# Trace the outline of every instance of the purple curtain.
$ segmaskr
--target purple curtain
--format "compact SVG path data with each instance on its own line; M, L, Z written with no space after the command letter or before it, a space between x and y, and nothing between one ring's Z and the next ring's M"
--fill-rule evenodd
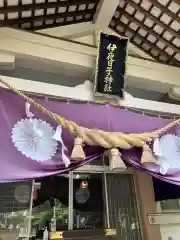
M61 157L60 150L55 155L52 160L43 163L31 160L23 156L14 146L11 139L11 134L12 128L16 122L25 117L25 100L15 94L4 89L0 89L0 140L0 159L1 163L0 174L0 182L12 181L36 178L52 175L68 171L73 168L77 167L91 161L103 153L103 149L98 147L94 148L86 146L85 149L87 157L85 161L79 162L75 162L73 161L68 169L64 167ZM34 99L53 112L77 123L82 126L92 128L98 128L102 130L130 133L138 133L152 131L167 125L172 120L168 119L162 119L155 117L145 116L133 112L108 105L109 104L102 105L86 103L70 103L66 102L40 99ZM145 167L140 165L140 161L141 149L134 149L130 151L123 151L123 158L126 163L131 165L140 170L145 171L153 176L175 184L180 184L180 170L176 169L170 170L166 176L159 175L159 167L156 165L149 165ZM35 115L35 117L45 120L52 125L54 129L58 126L53 120L32 106L31 110ZM67 131L63 130L63 140L68 149L70 155L73 143L73 138ZM173 133L178 134L179 130L177 126L170 130Z

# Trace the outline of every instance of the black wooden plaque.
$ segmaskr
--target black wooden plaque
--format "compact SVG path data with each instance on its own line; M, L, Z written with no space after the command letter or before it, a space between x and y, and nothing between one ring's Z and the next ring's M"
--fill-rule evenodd
M124 80L125 68L126 66L127 48L128 39L124 37L118 37L114 35L109 35L104 33L100 33L99 51L98 54L97 61L97 65L95 81L95 94L98 95L103 95L114 96L118 97L123 98Z

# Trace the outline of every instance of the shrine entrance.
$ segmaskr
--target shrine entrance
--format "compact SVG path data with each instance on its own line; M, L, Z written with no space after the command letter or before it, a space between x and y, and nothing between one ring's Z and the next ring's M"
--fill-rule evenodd
M69 205L67 230L63 231L58 226L58 219L56 223L56 233L52 233L52 239L56 239L60 236L64 239L111 239L134 240L139 240L144 239L139 215L138 206L133 174L127 171L110 171L108 166L87 165L80 168L66 176L69 180L69 197L68 201ZM58 215L58 209L56 214Z
M138 208L138 203L133 173L129 170L110 171L108 165L104 163L98 165L91 163L80 168L70 173L43 179L37 181L22 183L6 183L0 185L1 189L1 224L2 231L0 233L4 237L5 232L13 233L16 228L16 239L43 239L45 228L49 233L49 239L72 239L76 240L85 239L111 239L134 240L144 240ZM94 161L97 164L98 160Z

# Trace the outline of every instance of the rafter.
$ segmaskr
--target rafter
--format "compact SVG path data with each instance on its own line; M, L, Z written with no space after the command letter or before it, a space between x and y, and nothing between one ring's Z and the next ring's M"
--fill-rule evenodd
M53 20L55 19L67 17L75 17L80 16L84 14L84 10L81 10L77 12L69 12L59 13L55 15L56 14L53 14L45 16L34 16L33 20L32 17L29 17L21 19L15 19L1 20L0 23L3 26L12 26L18 23L19 24L27 23L36 21ZM88 14L93 15L94 11L93 9L88 9L87 11L86 9L86 14Z
M8 3L7 0L4 0L4 8L2 8L2 10L7 8L8 7ZM8 15L7 12L4 11L3 14L4 12L4 19L7 20L8 19ZM1 7L0 9L0 14L1 12Z
M97 0L74 0L72 1L63 1L53 2L49 2L34 4L35 3L29 4L25 4L21 6L17 5L11 6L7 6L7 5L2 8L1 6L0 8L0 14L16 12L24 11L28 11L33 9L38 10L50 8L54 8L59 7L57 8L64 7L76 6L79 5L97 3ZM3 0L6 1L8 0Z
M151 14L150 13L150 12L145 10L139 5L134 2L135 1L129 0L125 0L126 2L132 6L135 10L139 11L145 15L147 17L163 28L166 29L167 29L167 25L165 24L157 18L155 17ZM174 30L172 28L168 28L168 30L171 34L177 38L179 38L180 40L180 35Z
M133 34L134 35L136 35L136 31L135 31L132 29L128 27L123 23L119 21L119 23L121 26L122 27L126 30L127 30ZM157 50L159 52L162 50L151 42L146 39L146 43L153 49ZM160 61L158 57L155 56L148 51L144 49L144 51L155 59L159 62ZM167 64L169 62L169 58L170 56L165 52L161 53L168 59L168 62L164 62ZM179 66L179 62L174 59L172 59L172 62L175 64L173 65ZM123 32L118 32L116 28L114 26L114 28L112 27L113 30L122 35L125 33ZM144 41L144 38L142 36L138 35L138 38L142 41ZM113 16L113 21L117 21L118 20L114 17ZM133 44L135 43L133 42L132 42Z
M160 35L153 31L153 29L143 24L141 20L140 22L138 19L132 17L128 12L124 11L122 11L122 9L118 7L117 11L124 16L125 16L130 20L135 23L141 28L145 30L150 34L155 37L155 38L159 40L157 41L161 40L165 45L170 47L177 53L179 52L180 54L180 49L173 44L169 41L168 41L164 38L160 36ZM117 24L121 24L118 20L114 18L114 20L116 23ZM138 36L139 38L139 33Z
M112 18L117 7L119 3L119 0L110 0L112 1L106 0L100 0L100 1L97 8L96 12L94 16L93 23L97 25L95 26L102 28L102 29L107 28Z
M0 7L0 26L6 26L16 28L20 28L33 31L36 30L40 30L48 28L47 31L58 26L66 26L67 30L67 38L72 40L76 39L80 41L88 42L88 36L83 39L78 39L91 34L94 31L109 31L109 27L118 34L126 34L131 41L129 48L134 47L135 56L139 55L143 57L148 55L155 59L164 63L179 66L180 58L180 36L179 32L180 16L180 0L169 0L165 2L157 0L148 0L149 4L148 5L146 0L65 0L67 1L59 0L54 1L48 0L41 1L33 0L29 1L25 4L25 0L16 0L16 5L10 5L10 0L3 0L4 7ZM94 23L96 30L80 29L68 33L73 27L79 23L86 23L88 22ZM58 31L59 35L63 35L66 31L59 29ZM178 4L177 9L173 9L173 5L174 3ZM97 40L95 33L93 38ZM41 31L43 33L48 35L48 33ZM116 15L121 15L120 18ZM71 24L74 24L71 29ZM49 35L55 36L50 33Z
M155 6L160 9L162 9L160 10L170 16L173 20L175 20L180 23L180 17L175 13L171 11L165 6L156 0L151 0L151 2L153 5L154 6ZM179 0L178 0L178 4L180 4Z
M95 25L90 22L89 22L89 18L88 21L88 22L83 22L77 23L77 20L72 20L72 21L74 24L67 26L55 27L53 22L52 27L51 26L48 28L41 30L36 31L39 33L45 34L51 36L57 37L61 37L71 39L82 37L87 35L88 34L93 32L95 28Z

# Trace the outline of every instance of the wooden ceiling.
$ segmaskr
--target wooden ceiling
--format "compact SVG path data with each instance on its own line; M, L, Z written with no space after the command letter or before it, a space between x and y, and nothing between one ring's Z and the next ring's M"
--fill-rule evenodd
M151 56L158 61L168 64L178 66L180 65L180 0L120 0L118 6L110 23L109 27L119 34L127 36L133 44ZM0 25L29 30L36 30L84 22L92 21L98 5L99 0L0 0ZM108 0L110 5L112 3Z
M96 11L97 3L98 5L99 0L0 0L0 22L1 26L7 26L17 28L21 28L31 30L36 30L59 26L67 25L77 23L91 21L93 20L93 17Z
M115 31L121 35L126 35L134 45L138 47L158 61L171 65L180 66L180 0L121 0L119 5L110 23L110 27Z

